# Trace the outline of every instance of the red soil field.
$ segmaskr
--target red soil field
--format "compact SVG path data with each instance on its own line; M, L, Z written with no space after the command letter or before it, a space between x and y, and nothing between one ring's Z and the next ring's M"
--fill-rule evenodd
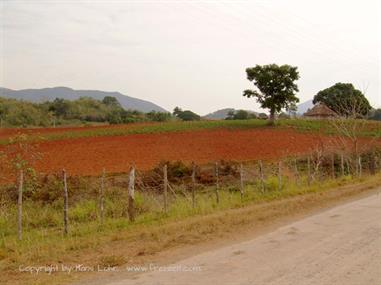
M187 163L194 161L200 164L221 160L247 161L259 159L272 159L293 154L300 154L308 152L322 140L318 135L299 133L293 130L273 129L234 130L221 129L217 130L204 130L200 131L148 134L133 134L124 136L83 138L79 139L68 139L57 141L47 141L39 144L38 149L44 157L37 165L37 170L47 173L59 171L65 168L70 175L99 175L104 166L108 172L126 172L131 164L135 163L138 170L148 170L157 165L160 161L167 160L172 161L181 160ZM328 142L328 137L323 140Z

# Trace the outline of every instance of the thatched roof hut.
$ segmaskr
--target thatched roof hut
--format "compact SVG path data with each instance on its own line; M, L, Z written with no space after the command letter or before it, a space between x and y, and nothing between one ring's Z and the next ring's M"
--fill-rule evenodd
M304 114L305 117L314 118L331 118L336 117L339 115L337 113L332 110L323 103L318 103L311 109L310 109L305 113Z

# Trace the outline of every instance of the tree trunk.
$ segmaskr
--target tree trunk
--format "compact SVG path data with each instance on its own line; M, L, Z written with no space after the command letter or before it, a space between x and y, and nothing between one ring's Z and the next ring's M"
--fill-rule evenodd
M275 110L271 109L270 112L269 121L270 125L274 125L275 123Z

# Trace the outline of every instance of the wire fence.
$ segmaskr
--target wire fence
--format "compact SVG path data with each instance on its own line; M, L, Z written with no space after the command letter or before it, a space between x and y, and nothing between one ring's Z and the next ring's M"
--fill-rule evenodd
M189 165L179 162L163 162L151 171L141 171L133 165L126 173L118 174L107 173L104 168L98 177L84 178L72 176L65 169L59 174L42 177L37 184L32 184L32 191L25 191L27 183L24 173L20 171L16 191L7 194L17 193L17 227L18 239L22 239L23 226L25 225L23 207L23 198L45 201L45 207L62 207L63 221L63 234L70 233L71 211L76 212L81 211L74 206L81 202L90 200L94 202L92 208L83 215L82 220L98 220L100 224L104 224L111 219L119 217L126 217L132 224L141 215L149 212L153 212L165 214L175 207L195 209L207 201L217 207L227 197L236 197L235 201L245 202L254 193L259 194L274 193L288 191L290 185L301 188L319 184L325 181L350 176L361 177L365 175L373 175L381 171L381 153L373 151L353 157L339 152L321 153L316 152L309 155L289 157L276 161L257 161L235 162L220 161L204 165L197 165L193 162ZM10 201L15 201L11 196Z

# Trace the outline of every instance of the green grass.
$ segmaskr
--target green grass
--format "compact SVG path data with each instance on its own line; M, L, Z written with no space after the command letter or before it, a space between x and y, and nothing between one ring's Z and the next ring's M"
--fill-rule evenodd
M100 227L97 197L87 197L82 200L70 203L69 216L70 237L77 237L100 232L105 232L142 225L146 226L159 223L165 220L179 220L196 215L206 215L216 211L245 206L252 203L275 200L302 194L322 191L338 186L352 183L359 180L346 176L339 179L320 182L307 186L305 179L301 181L302 187L283 179L283 189L278 192L278 182L277 177L268 177L265 182L266 192L261 192L259 183L252 183L245 186L245 191L242 201L238 189L234 186L225 187L219 191L220 203L216 203L214 187L207 187L202 189L202 193L197 193L196 200L196 207L193 209L191 199L182 196L179 191L175 199L172 195L169 201L169 208L167 213L163 213L161 195L154 195L140 192L136 192L136 207L139 213L136 220L132 225L126 217L127 197L123 188L107 197L105 203L105 218L104 226ZM48 204L38 201L26 200L23 204L23 233L25 240L17 243L17 229L16 225L17 215L17 208L16 204L3 203L0 213L0 250L5 250L9 244L21 244L31 242L44 242L51 239L55 239L62 236L63 216L63 203L62 198Z

